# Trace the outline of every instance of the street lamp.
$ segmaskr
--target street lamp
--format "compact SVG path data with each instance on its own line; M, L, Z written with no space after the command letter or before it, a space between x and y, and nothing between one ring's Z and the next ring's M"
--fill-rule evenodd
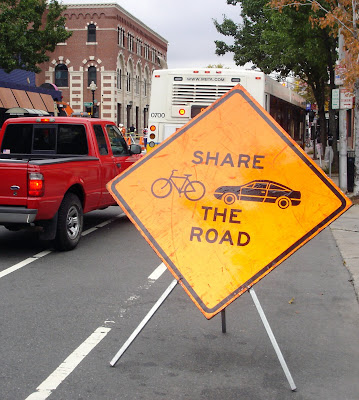
M89 87L92 92L92 101L91 114L91 118L95 117L94 116L94 104L95 96L95 92L97 88L96 82L92 81L89 86Z

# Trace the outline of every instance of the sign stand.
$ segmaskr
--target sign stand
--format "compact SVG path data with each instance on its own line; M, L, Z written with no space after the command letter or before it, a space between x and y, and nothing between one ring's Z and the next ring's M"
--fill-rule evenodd
M114 367L118 361L136 338L152 317L164 302L179 282L175 279L171 283L165 291L150 310L145 317L134 331L120 349L110 362L110 366ZM272 331L253 287L248 290L249 291L269 337L288 381L292 391L296 391L296 386L279 347ZM226 318L225 309L221 310L222 332L226 334Z
M288 381L292 391L296 391L296 387L286 363L279 347L270 326L256 294L252 286L249 291L259 314L275 351Z
M114 367L120 358L136 338L155 313L163 303L172 291L177 284L177 280L175 278L171 283L162 295L157 301L138 326L135 330L120 349L110 362L110 366Z
M226 333L226 309L225 307L222 311L221 309L221 315L222 329L222 333Z

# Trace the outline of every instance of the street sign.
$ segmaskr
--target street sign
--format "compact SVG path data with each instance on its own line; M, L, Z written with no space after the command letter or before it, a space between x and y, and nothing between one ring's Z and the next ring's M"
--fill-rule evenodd
M106 187L179 282L203 314L209 319L227 306L322 230L350 206L350 201L340 190L254 99L248 93L244 88L238 85L173 134L158 147L109 183Z
M338 89L332 89L332 109L339 109L340 107L340 90Z
M84 102L84 107L92 107L93 106L93 102Z
M340 109L349 109L353 108L353 94L351 91L344 88L341 88L340 91Z

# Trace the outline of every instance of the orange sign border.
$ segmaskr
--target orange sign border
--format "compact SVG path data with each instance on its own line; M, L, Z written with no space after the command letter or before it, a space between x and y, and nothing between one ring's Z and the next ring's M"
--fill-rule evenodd
M108 183L108 189L129 218L140 232L153 249L163 261L184 289L207 318L210 319L251 287L301 247L318 234L351 206L351 202L344 194L340 192L309 157L303 154L301 149L294 141L272 118L266 111L261 108L245 90L242 86L238 85L223 96L203 111L163 142L153 151L134 164L121 174ZM237 94L241 95L248 103L265 121L273 130L288 146L317 176L334 194L340 200L341 204L334 212L328 216L320 223L304 235L285 251L276 257L248 280L225 298L214 307L208 308L169 258L153 236L152 236L121 195L116 189L116 185L133 171L147 162L164 148L181 136L223 103L232 96Z

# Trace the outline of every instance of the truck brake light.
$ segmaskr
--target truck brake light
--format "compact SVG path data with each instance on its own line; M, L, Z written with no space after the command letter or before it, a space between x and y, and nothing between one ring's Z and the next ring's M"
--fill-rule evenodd
M55 118L38 118L37 117L36 122L47 123L51 122L55 122Z
M40 173L29 173L28 192L28 196L35 197L40 197L44 195L44 179L42 174Z

